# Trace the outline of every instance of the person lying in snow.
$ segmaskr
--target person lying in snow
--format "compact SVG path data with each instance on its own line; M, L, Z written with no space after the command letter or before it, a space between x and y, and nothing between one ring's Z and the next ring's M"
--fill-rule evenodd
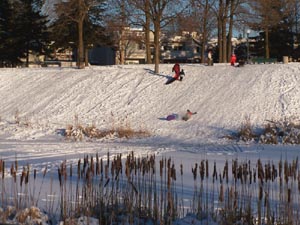
M177 120L181 118L182 120L186 121L190 119L192 115L197 114L197 112L192 112L189 110L187 110L186 113L180 116L178 115L180 114L176 114L174 113L170 115L168 115L166 119L169 121L173 120Z
M192 115L194 115L198 113L196 112L192 112L188 109L184 116L183 115L182 120L186 121L190 119Z

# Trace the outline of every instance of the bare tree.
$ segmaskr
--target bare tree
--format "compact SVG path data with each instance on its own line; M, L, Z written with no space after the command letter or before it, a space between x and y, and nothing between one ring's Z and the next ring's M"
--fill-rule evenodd
M219 0L218 8L217 12L218 30L218 36L219 56L219 62L227 62L227 29L228 13L230 2L230 0Z
M151 23L150 12L150 0L145 0L145 6L144 10L145 14L145 28L144 26L145 32L145 38L146 56L146 60L147 64L153 63L152 62L151 52L150 35L151 31L150 27Z
M150 35L152 31L151 30L151 24L150 5L150 1L152 0L127 0L128 2L128 6L127 13L129 21L129 24L136 27L142 27L144 31L144 42L146 53L146 61L147 65L152 63L151 48L151 44Z
M212 15L212 5L214 4L215 0L191 0L191 8L196 10L197 12L193 17L192 15L192 20L190 24L193 24L192 21L197 21L197 23L196 28L194 24L194 31L199 31L201 38L200 47L201 45L201 62L204 63L205 61L205 54L207 42L209 37L213 31L214 23L214 17L210 15Z
M147 61L149 64L151 59L150 48L150 40L149 35L152 31L154 35L154 54L155 72L157 73L159 72L160 54L160 47L161 30L171 22L179 14L185 9L184 0L129 0L130 4L135 10L133 10L130 16L132 19L132 24L143 27L145 31L145 40L147 56Z
M77 46L78 52L77 65L79 69L81 69L85 67L85 57L83 32L84 28L84 21L86 20L89 13L91 9L100 5L105 1L101 0L71 0L67 1L61 0L56 4L56 12L59 18L65 18L65 22L71 21L76 23L77 25L77 30L78 42Z
M232 45L232 41L231 41L233 34L234 25L237 17L242 16L239 14L241 14L245 15L246 11L245 10L244 4L246 4L244 0L230 0L229 13L228 29L227 42L227 61L231 60L230 59L230 57L233 52Z

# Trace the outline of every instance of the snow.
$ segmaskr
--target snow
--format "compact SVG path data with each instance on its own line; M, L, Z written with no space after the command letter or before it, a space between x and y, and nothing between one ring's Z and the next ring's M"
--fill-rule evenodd
M0 117L0 158L9 163L17 158L20 165L29 164L41 174L45 168L55 171L63 160L76 164L78 159L85 155L97 153L104 157L108 151L112 154L127 153L134 151L136 155L145 156L149 154L171 157L185 166L185 170L190 173L192 166L203 159L210 159L223 163L234 158L271 160L278 161L282 156L292 159L299 156L298 146L288 145L271 146L252 143L237 143L223 137L237 131L248 117L254 128L261 128L269 120L298 119L300 112L300 64L296 63L247 65L243 67L233 67L228 64L216 64L209 66L198 64L180 64L186 74L182 82L176 81L168 86L164 84L172 75L172 64L160 64L160 74L153 73L154 65L135 65L93 66L81 70L63 67L33 68L1 68L0 73L0 94L1 98ZM81 141L66 140L61 134L68 126L76 123L86 126L94 125L97 129L109 129L126 125L135 130L146 130L152 135L148 138L122 139L111 136L97 140L85 138ZM187 121L179 120L167 121L166 117L173 113L183 115L187 109L197 113ZM188 224L194 218L188 217L182 220L181 224ZM192 179L185 183L192 188L193 184Z

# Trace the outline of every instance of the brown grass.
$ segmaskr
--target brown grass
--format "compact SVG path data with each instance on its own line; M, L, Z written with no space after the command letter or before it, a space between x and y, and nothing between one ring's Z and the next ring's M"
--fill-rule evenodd
M150 132L145 129L141 128L137 130L135 130L131 127L129 122L128 121L120 123L120 125L116 125L114 118L110 129L102 129L104 130L99 129L94 125L88 126L84 126L80 124L78 120L78 116L75 116L75 121L74 125L68 125L66 129L65 136L68 139L79 140L83 140L86 136L86 138L99 139L111 136L113 136L117 138L128 138L126 139L135 138L143 138L151 136Z
M255 132L249 118L246 118L244 123L241 126L240 130L235 134L225 136L227 139L247 142L252 141L263 144L280 144L278 143L287 144L300 144L300 122L294 120L294 121L289 120L285 119L282 121L276 121L268 120L264 127L260 129L257 128Z

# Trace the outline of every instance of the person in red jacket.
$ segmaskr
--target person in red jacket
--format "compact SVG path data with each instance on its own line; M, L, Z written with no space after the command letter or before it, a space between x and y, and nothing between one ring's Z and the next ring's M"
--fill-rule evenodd
M172 71L173 72L175 72L175 75L173 77L178 80L180 76L180 65L177 63L173 66Z
M233 53L231 56L231 66L234 66L236 62L237 59L235 54Z

